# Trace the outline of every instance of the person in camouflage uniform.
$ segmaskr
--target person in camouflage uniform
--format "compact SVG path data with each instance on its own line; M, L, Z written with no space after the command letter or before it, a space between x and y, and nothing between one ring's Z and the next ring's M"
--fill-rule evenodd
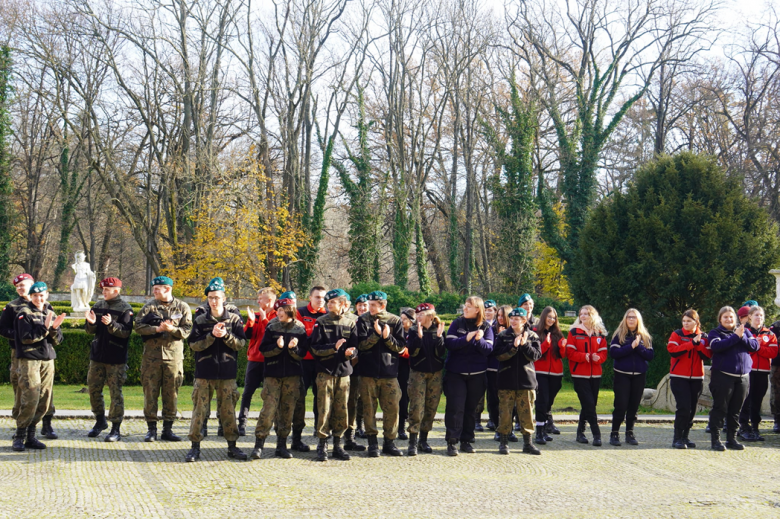
M203 439L202 430L202 423L208 416L211 396L216 392L218 411L228 445L228 457L243 460L248 456L235 445L239 435L235 414L237 387L236 381L238 361L238 352L246 346L246 338L241 317L227 310L225 306L225 287L221 278L213 278L206 289L209 307L209 311L198 315L195 319L188 341L190 347L195 353L195 377L192 394L193 410L189 438L192 443L191 448L184 460L188 462L198 461L200 454L200 443Z
M382 452L394 456L402 456L401 451L395 446L394 441L397 436L401 391L397 381L398 369L398 356L405 346L405 339L400 318L386 311L387 303L387 293L375 290L368 295L369 311L358 318L356 327L361 370L360 389L364 405L364 416L369 445L368 452L370 457L379 457L376 420L377 402L381 405L383 413L383 431L384 441Z
M54 360L56 356L54 346L59 345L63 339L61 325L65 317L64 313L56 317L51 305L47 303L48 291L46 284L42 282L36 282L30 288L30 302L19 308L15 324L15 334L14 338L18 365L18 390L20 394L20 405L16 420L17 428L12 447L14 451L23 451L27 448L38 449L46 449L45 445L36 439L35 432L37 423L46 415L51 403L51 392L54 376Z
M345 436L344 448L347 450L364 451L365 447L356 443L353 438L365 438L365 432L363 428L363 403L360 396L359 385L359 363L357 358L352 360L353 368L353 373L350 378L350 388L348 404L348 426ZM364 313L368 312L368 303L367 294L362 294L355 300L355 320Z
M12 410L12 420L17 418L20 405L20 393L18 390L18 361L16 357L15 346L15 322L22 306L25 306L30 300L29 291L35 280L28 274L24 273L17 276L13 279L13 284L19 297L11 301L5 306L0 315L0 334L7 339L11 350L10 381L14 395L14 402Z
M407 339L411 371L408 384L409 404L409 435L408 456L416 456L418 448L423 452L431 454L432 450L427 441L440 400L443 389L443 370L446 353L443 336L445 327L443 322L436 315L434 306L429 303L422 303L416 309L416 324L410 329Z
M327 461L327 439L331 430L333 437L333 458L348 461L350 457L341 446L341 438L347 429L347 403L350 390L350 376L353 370L351 360L357 357L356 343L355 320L348 312L350 296L343 290L335 289L326 293L325 297L328 313L317 319L312 332L310 348L316 363L317 404L319 409L316 427L318 439L317 461Z
M265 441L276 419L277 425L277 443L275 455L288 460L292 455L285 445L292 426L293 414L297 401L300 396L301 361L307 352L309 339L303 324L296 319L296 310L293 299L281 298L273 304L278 316L269 322L265 330L259 349L264 354L264 383L261 395L263 404L255 431L255 445L251 455L252 459L260 459Z
M87 379L91 408L96 418L96 423L88 433L88 437L96 437L109 426L106 420L103 393L104 385L108 384L111 400L109 419L112 424L111 432L104 438L108 443L121 440L120 428L124 414L124 402L122 390L126 377L129 340L133 327L133 312L131 306L121 298L120 294L122 285L122 281L112 276L101 281L100 285L104 299L97 302L87 314L85 320L85 329L88 334L96 335L91 345L90 362Z
M192 314L188 304L172 296L173 280L165 276L158 276L152 280L154 300L147 303L136 316L135 327L136 332L141 335L144 343L141 371L141 379L144 390L144 415L149 428L144 441L151 442L157 440L157 422L158 400L162 391L163 415L163 431L161 438L167 441L181 441L181 438L173 433L172 426L177 414L178 391L183 381L183 340L190 335L192 327Z
M537 385L534 362L542 357L540 339L527 323L528 314L526 308L518 307L509 313L509 327L497 336L493 354L499 362L498 394L499 398L499 425L497 429L500 436L499 454L509 454L508 435L512 428L512 414L515 407L522 426L522 433L524 442L523 453L539 455L540 451L532 444L531 437L534 431L534 412L535 392Z

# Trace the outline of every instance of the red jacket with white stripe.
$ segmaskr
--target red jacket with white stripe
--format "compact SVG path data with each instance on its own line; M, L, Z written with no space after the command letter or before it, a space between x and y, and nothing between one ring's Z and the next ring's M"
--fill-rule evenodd
M606 361L608 354L608 345L605 336L599 335L588 335L582 328L571 328L566 341L566 356L569 360L569 366L572 378L598 378L602 376L602 364ZM590 358L591 354L596 354L598 359L589 361L585 358Z
M778 343L777 338L773 332L767 327L763 327L760 331L754 331L751 327L750 329L759 344L759 350L756 352L751 352L752 367L752 371L763 372L770 372L771 360L778 356Z
M552 344L552 336L548 333L544 341L541 342L542 357L534 363L534 367L537 374L542 374L556 376L563 376L563 359L566 354L566 340L562 337L554 347ZM556 359L553 348L558 348L559 354ZM538 333L535 328L534 331Z
M711 358L711 352L708 348L708 339L706 334L698 330L691 333L686 333L683 329L679 329L672 333L668 341L667 348L671 356L670 363L670 376L679 378L698 379L704 379L703 361L707 358ZM701 341L697 344L693 342L695 336L701 332Z
M249 340L249 345L247 349L247 357L248 361L257 362L264 362L264 355L259 351L259 346L262 340L266 327L271 320L276 317L276 311L272 309L266 312L266 319L261 320L256 316L256 321L247 321L244 327L245 334Z

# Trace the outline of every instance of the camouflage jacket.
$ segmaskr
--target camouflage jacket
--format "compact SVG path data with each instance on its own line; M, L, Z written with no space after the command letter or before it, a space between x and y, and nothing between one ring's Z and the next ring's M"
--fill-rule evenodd
M368 311L359 317L356 326L358 348L361 353L359 375L374 378L394 378L398 377L399 354L405 347L405 335L400 317L384 311L373 317ZM382 328L387 324L390 328L390 335L385 339L375 331L373 323L378 320Z
M441 371L444 366L444 360L446 356L446 349L444 343L444 337L437 336L437 325L433 324L428 328L423 328L423 338L418 337L418 327L422 325L418 323L411 327L407 336L407 345L409 353L411 369L419 372L434 373Z
M52 360L57 357L53 347L62 343L63 337L62 329L45 328L46 313L54 311L52 306L47 302L42 311L35 307L31 302L27 302L24 306L20 307L15 325L15 338L16 356L21 359L42 360Z
M277 316L270 321L266 328L263 338L259 347L265 358L264 373L265 377L281 378L302 375L301 362L308 349L308 338L305 327L302 322L295 320L283 324ZM298 342L295 348L288 348L287 345L293 338L297 338ZM283 337L285 347L279 348L277 344L279 337Z
M135 325L136 332L141 335L144 343L144 356L151 359L172 360L179 361L183 360L183 340L189 336L192 328L192 314L188 304L174 297L170 302L165 303L155 300L148 302L136 316ZM176 328L171 332L157 332L157 328L163 321L170 319Z
M539 336L529 327L525 327L528 334L527 341L515 348L514 343L517 336L513 329L509 328L501 332L496 339L493 354L499 361L498 381L497 385L499 390L511 390L534 389L538 387L534 363L541 358L541 346Z
M96 317L96 321L93 325L85 321L85 331L96 336L91 345L90 358L93 361L108 364L127 364L129 339L133 329L133 312L130 305L118 296L108 301L102 300L97 301L92 309ZM108 325L103 324L102 317L108 314L112 319Z
M12 350L15 350L15 321L22 307L26 305L30 301L22 297L18 297L6 305L0 314L0 335L7 339Z
M345 355L348 348L357 347L356 320L350 313L339 316L329 312L318 318L313 328L311 337L310 350L315 358L316 373L326 373L333 376L341 377L350 376L353 371L351 359L347 359ZM335 345L341 339L347 339L336 352ZM357 349L354 356L357 357Z
M241 318L225 309L222 316L217 319L211 312L201 313L195 318L192 330L188 339L189 346L195 353L195 378L211 380L231 380L237 377L237 352L244 348L247 342ZM223 322L228 333L223 337L217 338L212 333L214 326L220 322Z

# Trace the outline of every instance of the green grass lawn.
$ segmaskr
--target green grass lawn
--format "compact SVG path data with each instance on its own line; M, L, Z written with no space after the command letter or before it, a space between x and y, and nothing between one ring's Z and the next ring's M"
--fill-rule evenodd
M68 410L90 410L89 396L84 386L74 385L55 385L53 401L57 409ZM578 400L571 383L565 382L557 397L553 407L553 414L577 414L580 408ZM125 408L129 410L143 410L143 392L141 386L126 386L124 390ZM613 393L611 389L601 389L597 409L598 414L610 414L613 409ZM8 384L2 384L0 388L0 409L11 409L13 402L12 387ZM191 386L183 386L180 391L179 404L181 410L191 410ZM668 414L670 412L641 407L640 414ZM261 404L259 389L253 400L252 411L259 411ZM310 390L307 396L307 410L312 411L312 395ZM438 409L441 414L445 412L445 398L443 396ZM104 388L104 395L107 406L109 397L108 389Z

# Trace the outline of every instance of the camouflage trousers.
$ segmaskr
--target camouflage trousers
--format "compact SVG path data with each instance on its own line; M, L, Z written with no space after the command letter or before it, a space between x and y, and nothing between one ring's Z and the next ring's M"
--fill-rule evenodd
M408 386L409 404L409 423L407 431L414 434L421 432L428 432L432 430L433 421L438 408L443 390L443 371L429 373L412 370L410 374Z
M535 390L498 390L499 404L499 423L497 429L498 434L507 435L512 431L513 411L516 405L517 414L521 425L521 429L524 436L533 434L535 425L533 412L536 396Z
M210 388L208 401L204 419L207 420L210 418L211 410L211 402L213 399L214 392L214 388ZM234 402L233 408L235 412L235 407L240 397L240 393L238 393L237 384L232 397ZM221 410L218 404L216 412L216 416L217 420L221 422Z
M350 376L350 391L347 405L348 415L347 426L348 430L353 431L356 429L356 420L362 421L363 417L363 405L359 390L360 382L359 376L354 374Z
M54 378L54 360L40 360L18 359L18 391L20 395L20 406L16 420L18 428L26 428L39 422L47 413L51 404L53 382Z
M163 421L174 421L177 416L177 409L178 391L183 382L183 360L170 360L154 359L144 356L142 360L141 374L144 396L144 417L147 422L157 422L158 400L162 393Z
M87 381L92 412L96 415L105 415L105 407L103 393L104 386L108 384L111 401L108 418L110 423L121 423L124 415L124 401L122 388L126 378L127 364L107 364L94 361L90 361Z
M402 394L397 378L383 379L361 376L360 381L360 390L363 401L364 409L365 431L368 436L374 436L378 435L376 420L377 402L381 407L383 414L383 435L386 440L394 440L397 436L399 420L399 405Z
M294 411L301 392L299 375L281 378L269 377L265 378L261 397L263 401L263 406L259 416L255 432L256 439L266 439L274 423L274 419L277 418L277 438L286 438L290 433Z
M15 349L11 347L10 381L14 395L14 402L12 410L12 420L17 418L20 406L20 392L18 389L18 383L19 375L18 371L19 367L19 363L15 353Z
M318 373L316 378L318 415L316 429L318 438L326 438L331 430L334 437L338 438L342 437L347 428L347 405L350 389L350 380L349 376L337 377L324 373Z
M191 442L200 442L203 438L201 431L204 420L208 417L212 395L216 392L218 412L224 431L224 436L227 441L235 441L239 438L235 413L235 407L237 400L237 385L235 379L219 380L212 380L195 378L192 393L193 409L190 430L188 436Z

